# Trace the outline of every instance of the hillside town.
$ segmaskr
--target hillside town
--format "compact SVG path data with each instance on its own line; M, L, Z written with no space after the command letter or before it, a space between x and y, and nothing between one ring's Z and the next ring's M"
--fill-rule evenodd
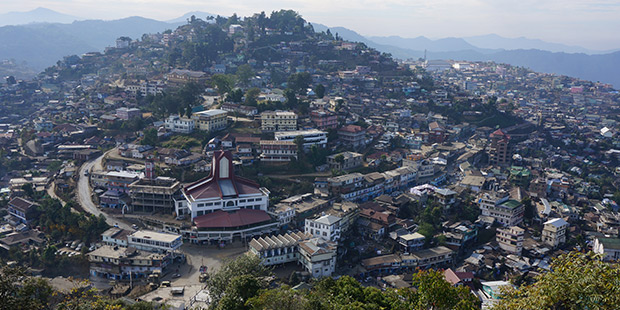
M105 51L68 56L29 81L7 77L0 86L0 264L23 266L31 274L53 279L82 278L106 295L168 304L172 309L210 306L207 276L230 260L244 255L255 256L274 273L273 285L308 286L321 277L351 276L367 287L410 289L415 270L438 269L451 285L468 287L486 310L497 301L503 287L518 286L551 269L551 259L572 251L594 251L605 261L620 260L620 94L610 85L543 73L499 63L422 59L396 60L361 43L343 41L336 32L317 32L294 11L280 11L243 18L190 19L184 26L163 33L145 34L137 41L123 36Z

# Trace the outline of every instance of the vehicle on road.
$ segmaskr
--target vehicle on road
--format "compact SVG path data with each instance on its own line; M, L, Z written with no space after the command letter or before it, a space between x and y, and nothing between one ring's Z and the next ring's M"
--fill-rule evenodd
M177 273L176 273L172 275L172 278L177 278L181 277L181 274Z

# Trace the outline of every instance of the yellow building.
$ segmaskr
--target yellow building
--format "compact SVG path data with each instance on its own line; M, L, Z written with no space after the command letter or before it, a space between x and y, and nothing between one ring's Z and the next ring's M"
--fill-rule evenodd
M218 109L213 109L205 111L197 112L192 115L192 119L194 120L196 125L200 130L207 131L216 131L224 129L227 125L227 111L222 110Z
M288 111L266 111L261 114L261 130L265 132L278 131L292 131L297 130L297 116L294 112Z

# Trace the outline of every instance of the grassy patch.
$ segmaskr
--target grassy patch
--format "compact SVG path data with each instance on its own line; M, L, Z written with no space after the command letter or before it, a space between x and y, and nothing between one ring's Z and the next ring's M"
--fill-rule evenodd
M163 142L162 145L163 146L167 148L188 149L190 149L201 146L201 142L197 139L192 137L178 135L172 137L167 141Z

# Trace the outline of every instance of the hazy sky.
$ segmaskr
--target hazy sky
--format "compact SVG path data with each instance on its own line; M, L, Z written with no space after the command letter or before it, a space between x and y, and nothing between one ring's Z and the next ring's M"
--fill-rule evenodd
M174 19L190 11L201 11L224 15L236 13L240 16L247 16L260 11L269 12L283 8L297 10L306 20L332 26L344 26L364 35L398 35L404 37L426 36L431 38L471 36L493 33L508 37L525 37L601 50L620 48L620 0L399 0L256 0L49 0L0 0L0 13L12 11L26 11L39 7L44 7L75 16L87 18L114 19L137 15L162 20Z

